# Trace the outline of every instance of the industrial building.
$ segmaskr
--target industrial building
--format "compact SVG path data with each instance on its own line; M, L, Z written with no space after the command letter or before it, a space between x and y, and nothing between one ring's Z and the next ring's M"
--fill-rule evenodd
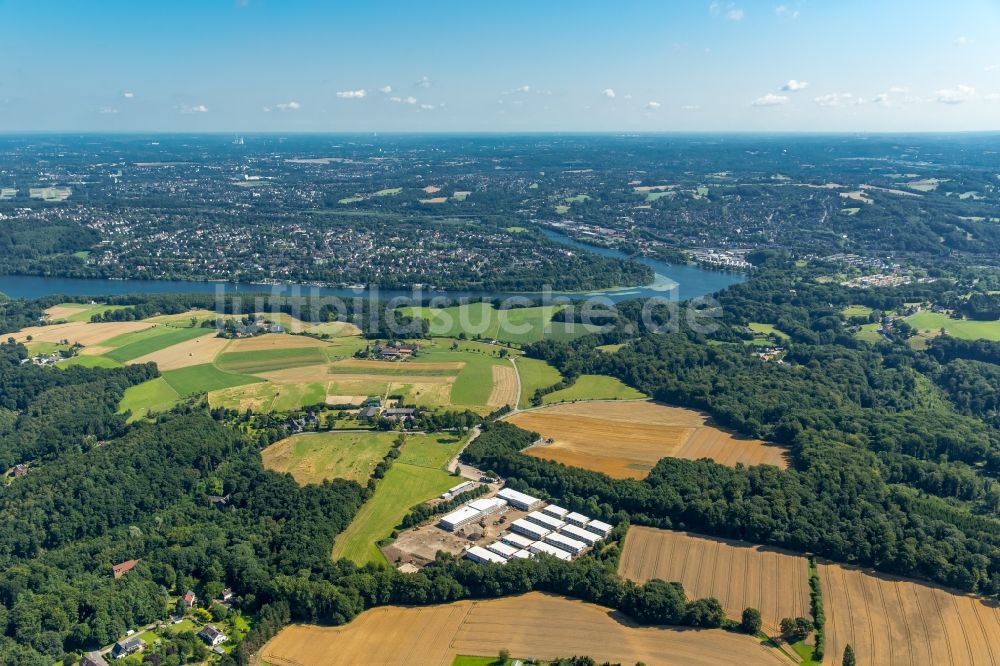
M565 526L566 523L558 519L539 511L535 511L525 516L525 519L553 531L558 530Z
M557 519L566 522L566 517L570 512L566 509L553 504L550 504L542 508L542 512Z
M561 549L569 553L574 556L581 554L589 546L585 542L574 539L564 534L554 532L544 537L544 542Z
M509 559L520 549L498 541L487 546L486 548L505 559Z
M543 500L509 488L503 488L497 493L497 497L502 499L515 508L526 511L534 511L543 505Z
M467 525L474 523L487 516L504 510L507 505L504 500L495 498L483 498L472 501L441 518L439 524L444 530L455 531Z
M499 537L502 542L520 549L525 549L533 543L534 541L521 535L507 532Z
M600 535L602 538L608 536L614 526L598 520L591 520L586 524L585 529L589 531Z
M506 509L507 504L503 499L495 498L483 498L474 500L467 503L467 506L480 512L484 515L489 515L500 512Z
M473 546L465 552L465 557L475 562L482 563L494 563L503 564L507 562L505 558L491 551L479 546Z
M472 489L476 484L472 481L466 481L451 488L440 496L442 499L447 500L461 493Z
M522 549L514 553L511 559L529 559L534 555L530 551L526 549Z
M543 539L543 538L552 531L535 523L523 519L519 519L510 524L510 529L515 532L536 541Z

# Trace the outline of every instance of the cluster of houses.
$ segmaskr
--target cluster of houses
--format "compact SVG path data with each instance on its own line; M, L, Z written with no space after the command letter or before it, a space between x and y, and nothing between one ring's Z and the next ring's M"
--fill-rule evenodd
M379 344L374 347L373 352L374 356L381 360L404 360L409 358L418 352L419 348L416 344L388 343L384 345Z
M529 559L540 553L547 554L568 561L580 556L611 533L612 525L566 509L512 489L504 488L493 497L473 500L442 517L437 525L443 529L454 532L467 525L480 522L487 517L505 512L509 507L528 512L525 516L512 522L508 531L500 534L495 541L485 547L472 546L466 550L464 556L474 562L504 564L513 559Z

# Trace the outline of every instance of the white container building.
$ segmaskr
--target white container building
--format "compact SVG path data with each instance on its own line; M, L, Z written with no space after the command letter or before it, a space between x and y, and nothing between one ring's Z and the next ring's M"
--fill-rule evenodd
M597 520L592 520L584 527L589 531L598 534L603 537L607 536L613 528L613 526L604 522Z
M569 553L557 547L544 542L539 542L532 545L529 551L536 554L542 553L554 556L560 559L568 561L572 559Z
M526 549L522 549L515 552L511 559L529 559L534 556L530 551Z
M507 532L499 537L502 542L520 549L526 549L535 541L518 534L511 533Z
M573 525L566 525L560 532L564 535L585 543L589 546L592 546L596 543L601 540L601 537L597 534Z
M473 546L465 552L465 557L473 561L480 563L493 563L502 564L506 563L506 559L484 548L477 546Z
M535 511L526 515L525 519L553 531L558 530L565 526L565 522L553 517L539 511Z
M564 517L563 520L572 525L579 527L584 527L591 520L588 516L575 512L571 512Z
M540 499L509 488L503 488L498 492L496 496L506 501L512 506L518 509L526 511L532 511L541 507L544 502Z
M566 521L566 517L570 512L566 509L553 504L550 504L542 508L542 512L545 514L562 521Z
M468 502L466 506L479 511L485 515L490 515L505 510L507 506L506 500L495 498L481 498Z
M468 506L464 506L444 516L439 520L439 525L446 530L453 532L462 527L478 520L483 513Z
M476 483L472 481L466 481L451 488L440 496L446 500L456 495L472 489Z
M510 559L519 549L499 541L498 541L486 546L487 550L499 555L505 559Z
M523 519L519 519L510 524L511 530L521 535L537 541L542 539L552 531L535 523Z
M578 555L587 549L588 545L585 542L574 539L566 535L559 533L553 533L548 535L544 539L545 543L550 544L567 552L574 556Z

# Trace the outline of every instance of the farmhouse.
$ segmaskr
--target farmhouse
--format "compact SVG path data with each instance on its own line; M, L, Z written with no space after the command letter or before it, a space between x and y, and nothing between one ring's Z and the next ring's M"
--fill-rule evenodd
M371 405L373 406L368 406L361 409L358 416L360 420L365 421L371 421L375 419L379 414L380 408L375 405Z
M108 666L107 662L99 652L93 651L83 656L80 661L80 666Z
M381 416L388 419L401 420L411 418L416 414L416 409L412 408L390 408L382 411Z
M535 523L523 519L519 519L510 524L510 529L515 532L536 541L542 540L546 536L552 531Z
M525 519L531 522L535 523L552 531L558 530L565 526L566 523L561 520L552 517L539 511L535 511L526 515Z
M197 598L193 591L188 590L184 595L182 599L185 605L189 608L193 608L197 601Z
M218 646L219 645L227 640L227 636L221 631L213 625L207 625L196 634L200 638L212 647Z
M543 504L543 500L509 488L504 488L497 493L497 497L501 498L515 508L526 511L533 511L539 508Z
M126 573L133 569L141 560L131 559L112 566L112 574L114 579L119 579Z
M111 654L112 658L117 659L131 655L145 648L146 643L137 637L133 637L126 640L117 642L111 650Z
M506 563L506 559L495 553L479 546L473 546L465 552L465 557L475 562L482 563L495 563L502 564Z
M574 556L579 555L587 548L587 544L583 542L557 532L553 532L544 538L544 542L550 544L567 552Z

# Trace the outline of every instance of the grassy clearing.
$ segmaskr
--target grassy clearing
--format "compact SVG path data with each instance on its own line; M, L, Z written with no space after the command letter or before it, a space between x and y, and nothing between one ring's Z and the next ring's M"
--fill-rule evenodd
M402 187L397 187L395 188L388 188L380 190L374 193L374 196L389 196L396 195L402 192Z
M645 394L624 384L616 378L602 375L580 375L571 387L545 395L543 399L543 404L579 400L618 400L646 398Z
M324 364L326 357L320 348L314 347L301 347L299 348L276 349L241 352L225 352L219 355L216 362L220 369L228 372L252 374L276 371L282 369Z
M557 205L553 208L557 214L564 214L568 212L569 210L569 206L567 205Z
M855 317L867 317L871 315L873 311L872 308L861 305L849 305L841 311L844 316L848 318Z
M570 204L577 203L581 203L590 199L591 197L585 194L579 194L569 197L565 197L565 201Z
M130 422L143 418L151 412L167 411L179 401L180 395L169 384L164 377L159 377L126 389L119 407L119 413L132 412L128 420Z
M766 336L773 336L781 340L787 340L789 336L775 327L773 324L751 322L748 326L753 332Z
M871 343L877 343L885 339L878 331L880 327L880 323L871 323L860 326L859 331L853 335L856 339Z
M387 563L376 542L391 536L392 530L412 506L437 496L455 484L455 478L443 470L446 463L460 448L463 440L447 435L410 435L407 439L400 456L378 485L376 491L360 510L348 528L336 538L332 555L333 559L347 558L359 565L370 563Z
M104 356L120 362L125 362L166 348L206 334L205 329L197 328L175 328L164 326L158 326L145 330L126 334L105 342L102 346L114 347ZM116 342L125 339L124 343Z
M114 368L121 367L122 364L112 359L101 356L76 356L59 362L59 367L71 367L75 366L91 368L99 367L102 368Z
M618 343L616 344L610 344L597 346L596 349L601 352L606 353L615 353L627 345L624 343Z
M290 472L299 484L319 483L326 479L343 478L357 481L364 485L379 461L385 456L397 434L392 432L350 433L323 432L296 435L280 441L264 449L262 455L265 468L279 472Z
M496 310L492 304L481 302L441 309L414 307L400 309L400 314L427 319L430 325L430 335L457 338L463 333L469 337L478 337L520 344L525 344L545 339L570 339L587 333L590 329L580 324L568 325L552 321L552 317L564 306L543 306Z
M89 322L94 314L102 314L108 311L121 309L126 306L95 304L73 303L61 303L46 309L46 313L52 321L85 322Z
M903 319L923 335L936 335L943 329L947 334L957 338L969 340L980 339L995 341L1000 341L1000 321L979 321L960 319L953 319L946 314L929 311L923 311Z
M212 364L202 364L164 372L162 376L167 382L180 396L185 397L194 394L260 382L259 378L247 375L234 374L225 372Z
M515 361L520 375L521 385L520 407L526 407L537 389L545 388L553 385L562 380L562 376L557 369L542 360L520 357Z

